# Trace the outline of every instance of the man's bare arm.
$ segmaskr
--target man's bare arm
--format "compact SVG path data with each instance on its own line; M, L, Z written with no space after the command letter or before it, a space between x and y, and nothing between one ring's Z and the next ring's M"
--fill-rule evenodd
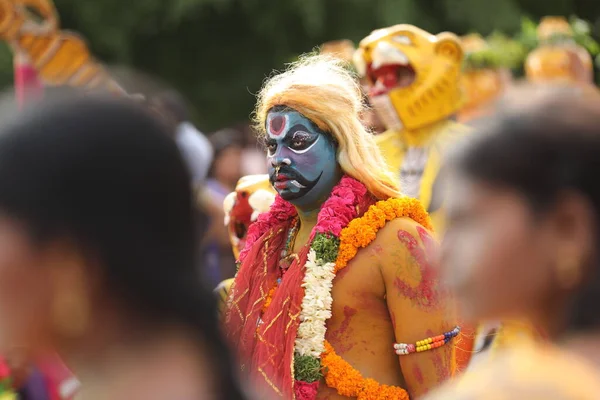
M434 263L438 245L431 233L409 218L401 218L390 222L380 231L377 240L384 250L380 262L386 290L386 299L393 324L397 343L414 344L418 341L451 331L457 325L452 300L439 284L437 270ZM452 375L455 367L455 359L452 341L442 347L422 352L399 356L399 361L411 398L417 398L444 381ZM394 351L391 343L389 351Z

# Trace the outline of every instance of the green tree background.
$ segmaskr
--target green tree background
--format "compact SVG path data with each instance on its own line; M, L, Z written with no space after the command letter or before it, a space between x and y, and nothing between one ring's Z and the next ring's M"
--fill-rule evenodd
M78 31L86 38L93 53L105 63L127 66L160 79L181 91L188 99L197 123L202 130L209 131L247 120L254 104L254 96L266 76L274 69L281 69L286 62L326 41L345 38L358 41L373 29L400 23L411 23L433 32L446 30L461 34L476 32L486 35L497 29L511 35L519 30L521 18L525 16L537 19L545 15L577 15L596 24L600 23L600 1L580 0L130 0L55 0L63 28ZM0 83L4 86L12 82L11 53L4 46L0 52Z

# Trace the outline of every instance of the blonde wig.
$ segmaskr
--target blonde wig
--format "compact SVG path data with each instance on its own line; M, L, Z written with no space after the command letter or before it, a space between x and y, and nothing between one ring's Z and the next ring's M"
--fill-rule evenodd
M268 111L277 106L286 106L300 113L312 121L323 131L332 135L338 143L337 160L345 173L363 183L372 194L379 199L402 196L397 181L386 166L386 162L375 142L374 137L361 123L360 116L365 106L362 97L361 89L358 81L342 62L330 56L320 55L311 55L303 58L289 67L285 72L275 75L267 81L259 94L255 112L255 122L257 131L262 137L266 136L266 122Z

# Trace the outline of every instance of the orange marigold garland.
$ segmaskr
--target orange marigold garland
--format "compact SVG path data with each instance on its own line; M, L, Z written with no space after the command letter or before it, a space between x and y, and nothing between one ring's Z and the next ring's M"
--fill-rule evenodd
M337 390L338 394L348 397L356 398L359 400L375 400L384 399L409 400L409 396L406 390L398 387L383 385L370 378L364 378L361 373L335 353L334 349L329 342L325 341L325 351L321 357L321 361L324 369L325 381L328 386Z
M432 224L429 216L419 201L408 197L394 198L377 202L361 217L353 220L340 232L340 242L336 264L336 272L344 268L354 257L357 253L359 249L368 246L376 237L378 230L384 227L387 222L397 218L408 217L412 219L426 228L432 230Z
M301 322L297 330L293 358L294 391L296 400L313 400L317 397L319 380L323 377L326 384L344 396L366 400L391 399L408 400L408 394L404 389L380 384L373 379L363 377L361 373L336 354L332 346L325 340L326 322L331 316L331 307L332 303L331 290L336 273L348 265L360 248L364 248L376 239L378 231L389 221L407 216L426 228L431 229L431 222L428 215L419 201L408 197L383 200L372 205L362 216L347 220L342 223L334 217L338 215L347 215L349 207L356 207L357 194L365 195L366 189L361 183L348 177L343 177L340 187L350 189L339 193L328 200L329 208L324 205L321 211L327 218L318 221L305 265L305 275L302 286L310 295L305 294L302 301L300 318ZM277 284L266 293L262 313L270 306ZM347 192L354 193L354 200L348 203ZM256 239L261 236L255 232Z
M370 207L364 215L351 221L340 233L340 241L335 269L336 273L345 267L357 253L360 248L367 247L376 237L377 233L389 221L403 217L409 217L426 228L432 230L432 224L429 216L419 201L408 197L380 201ZM361 373L340 357L329 343L325 341L325 351L321 356L321 363L326 384L330 387L336 389L338 394L348 397L354 397L360 400L370 400L387 399L408 400L409 396L405 389L381 384L370 378L364 378Z

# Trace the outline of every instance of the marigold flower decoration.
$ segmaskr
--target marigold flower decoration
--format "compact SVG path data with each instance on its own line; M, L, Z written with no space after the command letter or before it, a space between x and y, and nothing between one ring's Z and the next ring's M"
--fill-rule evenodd
M343 229L340 235L340 243L336 265L336 272L345 267L354 257L357 253L359 249L368 246L375 238L378 230L384 227L387 222L400 217L408 217L432 231L432 224L429 216L419 201L412 198L404 197L380 201L374 205L360 218L354 219L347 227Z
M382 385L370 378L364 378L361 373L336 354L332 346L325 340L326 322L331 316L332 295L331 290L336 273L348 265L360 248L366 247L377 237L377 233L389 221L404 217L410 218L428 229L433 229L429 216L419 201L408 197L394 198L380 201L372 205L361 217L357 217L358 203L367 193L366 188L360 182L345 176L321 209L305 266L305 274L302 286L305 292L301 307L300 320L296 338L293 364L295 398L299 400L315 400L320 379L324 378L327 385L335 389L340 395L365 400L391 399L408 400L408 394L403 388ZM293 210L286 210L285 202L276 201L268 216L259 218L260 229L257 225L251 235L254 241L268 225L272 225L277 215L279 220L291 218L286 211L293 215ZM277 287L273 287L266 296L263 308L263 313L269 306Z
M376 237L377 233L389 221L403 217L409 217L426 228L432 230L431 219L419 201L408 197L392 199L380 201L373 205L369 209L362 217L354 219L340 232L340 241L336 266L336 273L345 267L357 253L359 249L368 246ZM408 400L409 396L405 389L398 387L383 385L370 378L364 378L361 373L340 357L335 351L329 342L325 341L324 345L325 350L321 357L325 381L328 386L337 390L338 394L349 397L354 397L360 400L376 400L389 399Z

